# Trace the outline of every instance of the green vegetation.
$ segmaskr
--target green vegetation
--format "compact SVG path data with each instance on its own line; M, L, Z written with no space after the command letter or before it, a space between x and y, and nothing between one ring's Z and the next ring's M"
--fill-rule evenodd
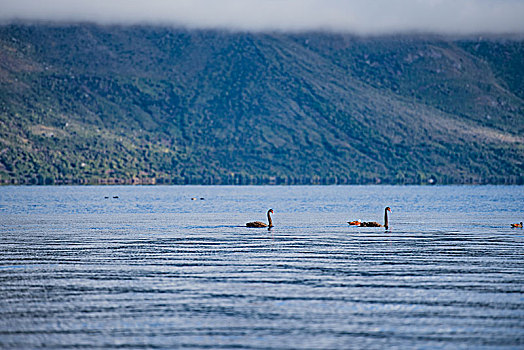
M119 27L87 25L60 26L54 25L0 25L0 182L20 184L101 183L251 184L420 183L524 183L524 42L520 39L459 39L414 36L361 38L345 35L315 33L295 34L257 34L192 31L155 27Z

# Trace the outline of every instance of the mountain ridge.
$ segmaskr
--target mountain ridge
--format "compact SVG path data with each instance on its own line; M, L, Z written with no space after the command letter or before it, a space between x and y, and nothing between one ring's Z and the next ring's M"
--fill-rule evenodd
M87 25L6 25L0 27L0 179L5 183L195 183L199 184L320 183L524 183L524 104L522 92L524 45L522 40L454 39L412 36L364 38L340 34L312 33L238 33L184 30L158 27L123 27Z

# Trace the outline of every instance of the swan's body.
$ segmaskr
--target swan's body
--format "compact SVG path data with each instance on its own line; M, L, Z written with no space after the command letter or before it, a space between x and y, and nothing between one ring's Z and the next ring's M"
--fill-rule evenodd
M360 220L348 222L350 225L354 225L362 227L384 227L387 231L389 227L388 218L388 211L391 212L390 206L385 208L384 221L384 226L379 223L374 221L370 222L360 222Z
M373 222L375 221L371 222L361 222L359 226L362 227L383 227L383 225L382 225L377 222Z
M511 224L512 229L513 228L523 228L523 222L519 222L521 223Z
M271 215L269 214L274 213L272 209L269 209L267 213L268 220L269 224L267 224L263 222L258 221L250 222L246 223L246 227L254 228L273 227Z

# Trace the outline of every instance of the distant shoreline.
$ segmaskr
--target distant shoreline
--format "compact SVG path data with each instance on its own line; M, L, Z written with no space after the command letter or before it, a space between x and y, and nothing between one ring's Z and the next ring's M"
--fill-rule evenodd
M499 185L520 186L524 185L524 177L517 178L505 178L501 181L494 182L475 179L467 179L463 181L445 182L439 182L438 180L414 182L416 181L407 182L372 181L360 182L330 182L325 180L305 182L293 181L268 181L236 182L232 181L216 182L193 182L186 179L170 181L163 179L150 178L142 179L96 179L92 180L76 179L57 180L42 182L37 179L33 179L21 181L13 180L0 180L0 186L367 186L371 185L382 186L439 186L468 185L476 186L493 185Z

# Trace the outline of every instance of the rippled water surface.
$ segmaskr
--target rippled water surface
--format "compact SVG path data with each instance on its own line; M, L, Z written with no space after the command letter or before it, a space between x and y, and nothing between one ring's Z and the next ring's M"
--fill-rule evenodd
M524 348L524 230L510 228L510 223L524 221L524 187L487 186L411 187L367 186L228 187L168 186L140 187L0 187L0 348L157 348L232 349L461 348ZM348 227L347 220L383 221L384 206L391 206L390 233L381 228ZM264 220L268 208L275 209L273 230L242 228L247 221Z

